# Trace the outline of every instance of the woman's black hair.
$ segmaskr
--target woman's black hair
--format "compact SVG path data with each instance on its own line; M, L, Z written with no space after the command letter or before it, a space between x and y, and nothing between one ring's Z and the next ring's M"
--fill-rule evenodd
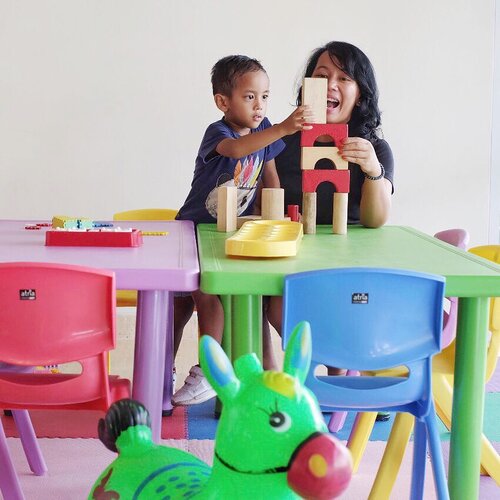
M349 124L349 135L363 137L367 139L377 139L377 131L381 123L381 114L378 104L379 94L373 67L367 56L357 47L346 42L332 41L323 46L316 49L311 55L306 65L304 77L311 77L317 64L319 57L327 50L332 62L336 65L358 84L360 91L360 97L359 104L354 107ZM302 87L298 89L297 104L301 104Z

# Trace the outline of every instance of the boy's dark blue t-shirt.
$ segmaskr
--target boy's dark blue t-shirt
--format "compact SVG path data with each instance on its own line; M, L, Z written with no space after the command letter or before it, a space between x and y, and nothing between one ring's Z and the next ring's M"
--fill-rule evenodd
M202 140L196 160L193 179L190 191L176 218L180 220L191 220L196 223L214 223L217 219L217 187L222 186L236 186L238 190L238 216L251 214L255 199L257 184L262 174L265 163L276 157L284 149L284 144L281 139L260 150L240 159L234 159L222 156L215 151L217 146L224 138L238 138L239 134L232 130L222 118L208 127ZM272 125L265 117L258 128L254 129L249 133L253 133L266 129Z

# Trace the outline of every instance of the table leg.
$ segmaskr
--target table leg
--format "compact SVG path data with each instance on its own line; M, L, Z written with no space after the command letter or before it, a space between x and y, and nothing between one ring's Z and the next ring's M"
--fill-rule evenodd
M262 361L262 296L256 295L234 295L232 298L232 359L234 360L244 354L254 352Z
M159 444L161 433L162 396L164 379L167 323L167 316L166 312L173 299L172 292L161 290L150 290L146 291L139 291L137 305L136 335L134 357L133 392L133 398L144 404L150 413L153 441ZM169 325L168 332L172 331Z
M173 377L174 347L173 337L174 321L174 311L173 294L170 294L168 300L166 329L165 356L165 368L164 373L163 394L162 415L168 416L172 414L173 408L171 401L173 393L173 382L172 375Z
M482 429L484 408L484 393L489 299L485 297L478 298L460 298L459 301L453 400L449 471L448 481L451 498L468 500L478 498L479 484L480 454L480 442Z
M220 297L224 312L224 327L222 340L221 344L224 351L230 360L233 361L232 356L232 295L225 295ZM222 404L219 398L217 396L216 400L214 413L216 418L219 418L222 410Z
M222 342L221 344L224 351L230 360L232 361L232 335L231 331L232 315L232 298L230 295L220 296L220 297L224 312L224 326Z
M228 296L221 296L221 300L224 310L224 332L222 342L222 346L228 357L232 362L240 356L247 353L255 352L262 361L262 296L246 295ZM220 415L222 407L219 398L216 402L215 412L216 416Z

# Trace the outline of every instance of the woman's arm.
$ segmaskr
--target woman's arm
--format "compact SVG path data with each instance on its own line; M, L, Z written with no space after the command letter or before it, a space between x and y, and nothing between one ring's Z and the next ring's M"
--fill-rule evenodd
M360 207L360 223L366 227L375 228L380 227L386 223L389 217L391 205L391 196L392 186L389 180L382 178L378 180L373 180L365 179L362 188Z
M385 224L389 218L391 203L392 184L387 178L383 177L376 180L365 178L363 184L361 192L360 211L360 223L367 227L376 228ZM348 137L339 147L339 151L343 159L358 164L363 172L367 175L373 177L378 177L382 172L382 168L374 148L371 142L365 139L354 137Z

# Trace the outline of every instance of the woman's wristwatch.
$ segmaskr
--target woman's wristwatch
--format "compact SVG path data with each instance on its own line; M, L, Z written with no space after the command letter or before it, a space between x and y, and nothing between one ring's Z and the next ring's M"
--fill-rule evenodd
M384 177L385 171L385 170L382 164L380 162L379 164L381 169L381 173L377 176L371 176L367 174L364 171L364 175L366 179L373 180L373 181L378 180Z

